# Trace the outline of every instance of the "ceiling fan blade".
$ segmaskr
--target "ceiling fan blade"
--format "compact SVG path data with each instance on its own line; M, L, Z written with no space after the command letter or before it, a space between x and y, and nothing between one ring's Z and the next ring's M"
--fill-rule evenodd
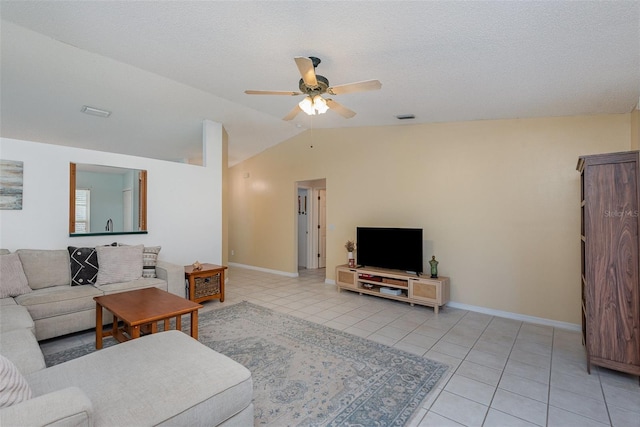
M295 61L301 75L302 79L307 86L314 88L318 86L318 84L315 72L315 68L311 59L306 57L295 57Z
M353 117L357 114L355 112L347 108L335 101L331 99L326 99L326 102L328 107L344 117L348 119Z
M255 90L246 90L245 92L246 94L255 95L284 95L293 96L302 95L302 93L301 92L291 91L277 91Z
M333 95L337 95L356 92L374 90L379 90L382 85L380 81L376 80L369 80L330 87L327 90L327 92Z
M296 105L284 118L283 116L283 120L288 121L292 120L298 113L302 111L298 105L296 103Z

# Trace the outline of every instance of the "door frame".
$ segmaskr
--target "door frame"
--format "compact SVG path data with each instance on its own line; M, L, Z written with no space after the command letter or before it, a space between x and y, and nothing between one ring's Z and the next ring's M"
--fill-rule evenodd
M326 185L326 180L323 186L315 187L310 183L317 181L324 181L324 179L318 179L314 180L296 181L295 198L295 236L296 250L294 251L296 256L295 263L297 269L298 265L298 232L297 198L299 189L305 189L309 191L309 196L307 210L307 226L311 237L307 239L307 269L318 269L318 245L319 241L318 224L318 204L317 200L319 190L327 190Z
M316 269L320 268L319 266L319 249L320 245L319 218L319 214L318 210L319 206L319 194L321 190L325 190L325 198L326 196L326 186L322 187L313 188L313 209L312 236L313 260L312 267ZM325 267L326 265L326 236L325 238ZM326 220L326 210L325 212L325 222ZM325 232L326 230L327 224L325 224Z
M313 234L312 225L312 218L313 214L311 209L312 205L313 192L313 188L305 185L298 185L296 192L296 199L300 190L304 190L307 195L307 202L305 219L307 223L306 226L307 231L306 248L306 253L305 268L309 269L314 268L312 263L313 255L310 251L312 250L312 246L311 242ZM299 257L299 244L300 240L299 231L300 214L297 214L296 229L296 236L297 248L296 252L297 256L296 263L298 267L301 267Z

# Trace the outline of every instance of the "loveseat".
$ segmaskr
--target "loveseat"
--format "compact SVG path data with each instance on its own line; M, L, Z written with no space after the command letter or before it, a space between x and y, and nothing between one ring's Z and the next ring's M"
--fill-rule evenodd
M8 292L17 296L0 298L0 425L110 426L117 425L209 425L242 426L253 424L252 387L251 374L246 368L179 331L166 331L117 345L47 368L37 341L95 327L95 307L94 296L154 286L184 297L184 277L182 267L154 260L156 278L148 270L142 278L143 264L151 263L140 261L144 248L131 246L121 249L97 249L105 274L89 278L71 266L78 248L63 250L19 250L12 254L0 249L0 285L3 297ZM119 274L133 268L136 272L130 276ZM19 286L7 279L18 277ZM107 265L116 262L117 268Z

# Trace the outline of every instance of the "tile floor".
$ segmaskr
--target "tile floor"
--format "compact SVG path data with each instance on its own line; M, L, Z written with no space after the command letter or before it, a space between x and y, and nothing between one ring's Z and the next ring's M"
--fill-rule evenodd
M341 330L448 364L451 368L424 404L410 425L422 427L429 426L597 426L640 427L640 387L638 378L596 367L587 375L581 333L446 307L436 315L432 309L346 291L338 292L335 285L324 284L325 270L302 270L298 279L234 267L229 268L225 302L209 301L204 303L204 312L244 300ZM78 342L93 342L94 333L88 332L40 343L44 352L56 352Z

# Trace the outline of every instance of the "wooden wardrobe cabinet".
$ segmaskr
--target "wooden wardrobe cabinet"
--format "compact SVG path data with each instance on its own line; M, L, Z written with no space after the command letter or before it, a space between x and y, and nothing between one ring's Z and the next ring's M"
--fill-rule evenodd
M628 152L583 156L579 158L577 168L581 175L581 244L582 328L587 357L587 369L590 374L592 364L640 376L640 239L639 235L640 225L639 205L640 193L639 151Z

